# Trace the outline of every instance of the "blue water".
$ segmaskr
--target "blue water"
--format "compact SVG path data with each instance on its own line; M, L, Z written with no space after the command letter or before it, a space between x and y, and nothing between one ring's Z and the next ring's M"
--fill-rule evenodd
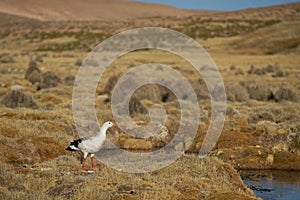
M264 200L300 200L300 172L286 171L241 171L240 173L245 184L253 190L256 196L261 198Z

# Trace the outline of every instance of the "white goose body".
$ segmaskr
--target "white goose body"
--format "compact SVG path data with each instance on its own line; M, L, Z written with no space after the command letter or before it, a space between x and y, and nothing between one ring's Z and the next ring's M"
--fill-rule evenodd
M66 150L71 151L79 151L83 152L83 167L86 167L86 159L89 153L90 154L91 154L92 165L93 167L95 166L94 161L94 153L98 152L106 139L106 133L107 129L113 126L113 123L109 121L107 122L106 122L102 125L98 134L99 135L81 138L70 143L70 144L66 149Z

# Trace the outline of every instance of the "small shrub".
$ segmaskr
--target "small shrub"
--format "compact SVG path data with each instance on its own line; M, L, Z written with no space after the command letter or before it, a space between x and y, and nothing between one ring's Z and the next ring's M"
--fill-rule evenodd
M300 151L300 136L297 136L293 138L291 142L291 149L294 149L298 151L299 153Z
M81 59L77 59L75 63L75 66L81 66L82 62L82 60Z
M35 60L31 60L28 64L28 68L37 68L38 66L36 61Z
M293 90L289 88L284 88L282 87L278 89L275 94L275 100L278 102L283 101L281 100L294 101L294 102L298 101L298 99L297 95Z
M21 91L17 90L13 90L7 94L3 99L1 103L5 106L7 107L14 108L21 107L25 107L35 109L39 108L38 107L37 103L35 102L31 96L26 94Z
M235 75L244 75L244 73L242 69L238 68L236 71Z
M254 74L255 66L253 65L251 65L249 71L248 69L248 74Z
M256 68L254 71L254 74L259 75L265 75L266 73L265 69L264 68L260 69Z
M275 73L274 77L283 77L286 75L284 73L281 69L277 69Z
M108 94L112 94L111 93L119 78L117 77L119 76L114 75L116 76L111 76L108 80L106 84L104 89L104 93Z
M249 95L246 88L240 85L237 85L231 84L226 87L226 92L227 100L232 101L239 101L237 102L247 101L249 99Z
M226 97L228 100L228 94L226 88L225 89L225 93L222 91L224 90L223 86L219 85L216 85L213 89L210 95L211 95L211 98L217 101L221 101L225 99Z
M248 90L249 95L251 99L254 99L260 101L268 101L274 99L274 95L272 91L267 87L259 85L258 86L250 87L247 88Z
M35 61L40 62L42 63L43 61L43 55L37 55L35 59Z
M265 68L259 69L260 68L255 68L254 64L253 66L252 64L250 67L250 71L249 69L248 74L251 74L262 75L266 74L266 72Z
M170 102L176 100L176 97L172 91L165 87L157 84L146 84L137 89L134 94L138 99L144 100L146 99L156 103L163 102Z
M0 62L3 63L15 63L15 61L13 57L13 56L10 55L6 53L4 53L0 55Z
M41 73L35 70L36 71L34 71L30 74L28 76L26 80L28 80L31 84L40 83L42 78Z
M275 69L273 65L267 65L265 69L267 73L271 73L275 72Z
M43 74L42 73L42 78L41 83L39 88L42 89L44 89L58 86L58 85L63 82L62 81L61 79L56 73L52 72L47 72Z
M196 94L198 99L209 99L210 97L210 95L206 84L204 80L202 79L195 79L193 80L189 80L190 83Z
M92 59L89 59L85 61L84 64L84 65L88 66L97 67L98 66L98 62L97 61Z
M235 70L237 68L233 65L231 65L230 68L231 71Z
M28 65L28 68L25 73L25 80L26 80L32 83L33 84L37 82L41 82L41 71L38 67L37 63L34 61L30 61Z
M129 111L131 116L133 116L133 115L138 113L143 114L144 114L148 113L147 109L145 107L140 101L137 97L134 96L130 99L129 104Z
M64 80L64 83L67 85L73 85L75 80L75 76L71 75L67 76L66 76Z

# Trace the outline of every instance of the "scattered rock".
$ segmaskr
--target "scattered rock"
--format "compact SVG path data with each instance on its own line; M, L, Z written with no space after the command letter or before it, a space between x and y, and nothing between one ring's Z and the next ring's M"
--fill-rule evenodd
M23 88L23 86L21 85L12 85L11 88L11 90L17 90L15 91L19 90L22 90Z
M179 143L174 147L176 151L183 151L184 149L184 144L181 142Z
M223 152L225 151L220 150L218 150L216 155L219 156L225 153Z
M277 132L277 134L282 135L286 133L287 132L283 129L279 129Z
M50 167L45 167L43 168L39 169L42 171L49 171L53 169Z
M97 98L98 99L103 102L106 103L110 102L110 98L108 94L104 94L102 95L98 95Z
M259 149L258 151L258 155L262 155L261 151Z
M193 138L189 137L187 137L187 139L186 137L184 141L185 147L187 149L191 146L193 142Z

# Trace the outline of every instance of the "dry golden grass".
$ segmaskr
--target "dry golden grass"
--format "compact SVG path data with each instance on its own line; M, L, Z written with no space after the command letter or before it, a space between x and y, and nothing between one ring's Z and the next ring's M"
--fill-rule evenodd
M242 181L237 173L230 165L222 163L220 160L208 157L202 160L194 155L186 155L171 165L159 171L143 174L130 174L116 171L103 165L90 172L81 169L77 159L69 156L60 156L53 160L36 165L28 166L21 168L15 168L10 165L5 164L1 164L0 173L0 182L2 197L5 199L17 199L21 197L24 199L94 199L193 199L214 199L219 195L237 199L255 199L252 191L244 186ZM7 191L15 191L12 193Z
M205 160L200 160L194 155L187 155L162 170L146 174L128 174L119 172L103 166L90 174L85 170L81 170L79 154L69 154L64 150L71 140L78 138L73 118L72 107L72 82L79 67L79 63L87 54L88 50L106 37L125 28L119 20L112 24L103 22L71 23L41 23L38 32L31 25L5 27L11 33L0 38L0 100L11 91L11 87L17 88L31 97L38 105L37 109L25 108L20 105L13 109L0 104L0 196L4 199L157 199L253 199L253 193L245 188L236 172L228 165L215 158L209 157ZM300 117L299 97L300 73L299 65L300 61L297 48L287 49L283 45L272 55L266 53L259 38L270 31L274 33L278 41L285 41L288 37L273 30L285 27L288 32L295 33L295 22L277 22L273 25L261 25L266 22L252 22L261 27L256 31L252 30L245 36L230 32L230 37L219 29L218 37L204 36L197 39L208 51L220 69L226 88L232 97L228 103L225 125L219 140L211 154L238 168L247 169L292 169L299 170L300 151L299 147ZM136 66L147 63L160 63L171 66L188 79L198 95L201 118L197 135L194 141L185 141L183 145L193 142L187 152L198 153L211 120L211 105L208 93L202 78L188 62L181 58L166 52L155 50L128 53L112 63L103 75L96 91L95 98L96 113L100 124L107 120L113 120L108 96L103 95L113 88L106 85L110 77L121 75ZM164 146L174 135L178 128L180 117L180 109L178 103L172 96L164 101L163 94L170 91L152 85L142 88L134 94L141 99L139 109L133 106L132 110L138 110L142 107L148 109L155 103L161 103L169 114L165 124L170 135L162 139L154 138L145 140L134 138L124 133L118 128L111 129L107 137L118 146L131 150L151 150ZM61 81L51 87L37 90L39 84L28 82L24 78L30 60L35 60L41 72L55 72ZM133 20L131 26L152 24L173 27L182 30L194 19L158 19L152 23L150 19ZM147 124L150 118L143 112L133 112L133 119L140 124ZM213 29L223 21L196 21L190 26L205 25ZM252 94L260 87L266 87L271 90L260 90L261 96L273 94L275 98L260 98ZM236 23L250 25L252 21L227 21L228 25ZM244 46L255 44L252 50L244 51ZM87 34L79 32L87 26ZM232 45L240 41L239 48ZM254 65L254 73L248 73ZM275 66L272 71L269 65ZM247 37L247 41L242 40Z

